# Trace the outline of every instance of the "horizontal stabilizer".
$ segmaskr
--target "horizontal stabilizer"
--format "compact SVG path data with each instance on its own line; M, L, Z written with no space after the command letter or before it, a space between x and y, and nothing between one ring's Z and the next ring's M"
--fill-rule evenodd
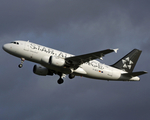
M128 77L133 77L142 75L148 73L145 71L140 71L138 72L127 73L121 74Z

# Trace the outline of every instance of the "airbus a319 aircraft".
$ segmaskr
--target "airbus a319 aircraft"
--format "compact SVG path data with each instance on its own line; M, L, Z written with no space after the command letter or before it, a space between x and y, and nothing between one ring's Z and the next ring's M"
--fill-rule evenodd
M134 72L133 71L134 68L141 53L141 51L137 49L134 49L129 53L122 58L117 62L114 64L109 66L101 63L94 59L101 59L107 54L113 52L117 52L118 49L108 49L100 51L82 55L78 55L76 56L63 52L50 48L33 43L28 41L16 40L16 41L9 43L3 45L3 49L10 54L15 56L21 58L21 63L18 65L20 69L21 67L22 69L23 63L26 60L31 61L37 63L37 65L34 65L33 70L34 73L38 75L42 75L43 76L56 74L60 76L61 77L57 80L58 84L62 84L64 82L63 78L67 75L69 75L70 80L76 76L81 76L89 78L105 80L120 81L138 81L141 79L137 76L147 73L146 71Z

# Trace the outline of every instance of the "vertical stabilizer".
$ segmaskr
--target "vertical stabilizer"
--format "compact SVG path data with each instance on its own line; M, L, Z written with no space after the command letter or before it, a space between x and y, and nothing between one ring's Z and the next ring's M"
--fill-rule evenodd
M135 66L140 55L142 51L141 51L137 49L134 49L126 55L124 57L114 64L112 66L116 68L121 69L125 71L130 73L131 72L132 72Z

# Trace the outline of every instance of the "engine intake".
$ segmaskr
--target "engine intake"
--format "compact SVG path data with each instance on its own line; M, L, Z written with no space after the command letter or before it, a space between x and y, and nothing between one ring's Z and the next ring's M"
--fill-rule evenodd
M53 72L52 72L45 67L44 67L40 65L34 65L33 69L33 73L37 74L38 75L44 76L49 75L53 75Z

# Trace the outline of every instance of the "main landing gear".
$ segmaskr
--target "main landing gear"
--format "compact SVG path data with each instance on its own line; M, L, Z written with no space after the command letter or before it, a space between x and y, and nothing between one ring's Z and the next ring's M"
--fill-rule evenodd
M58 74L60 77L57 82L59 84L61 84L65 81L63 79L66 75L62 73L58 73ZM69 74L69 78L72 79L76 76L73 74Z
M23 58L21 58L21 64L18 65L19 68L22 68L23 66L23 62L26 60Z
M62 84L64 81L63 79L66 75L62 73L58 73L58 74L60 77L57 82L58 84Z
M59 79L58 79L57 83L60 84L61 84L65 81L61 78Z
M76 76L73 74L69 74L69 78L72 79Z

